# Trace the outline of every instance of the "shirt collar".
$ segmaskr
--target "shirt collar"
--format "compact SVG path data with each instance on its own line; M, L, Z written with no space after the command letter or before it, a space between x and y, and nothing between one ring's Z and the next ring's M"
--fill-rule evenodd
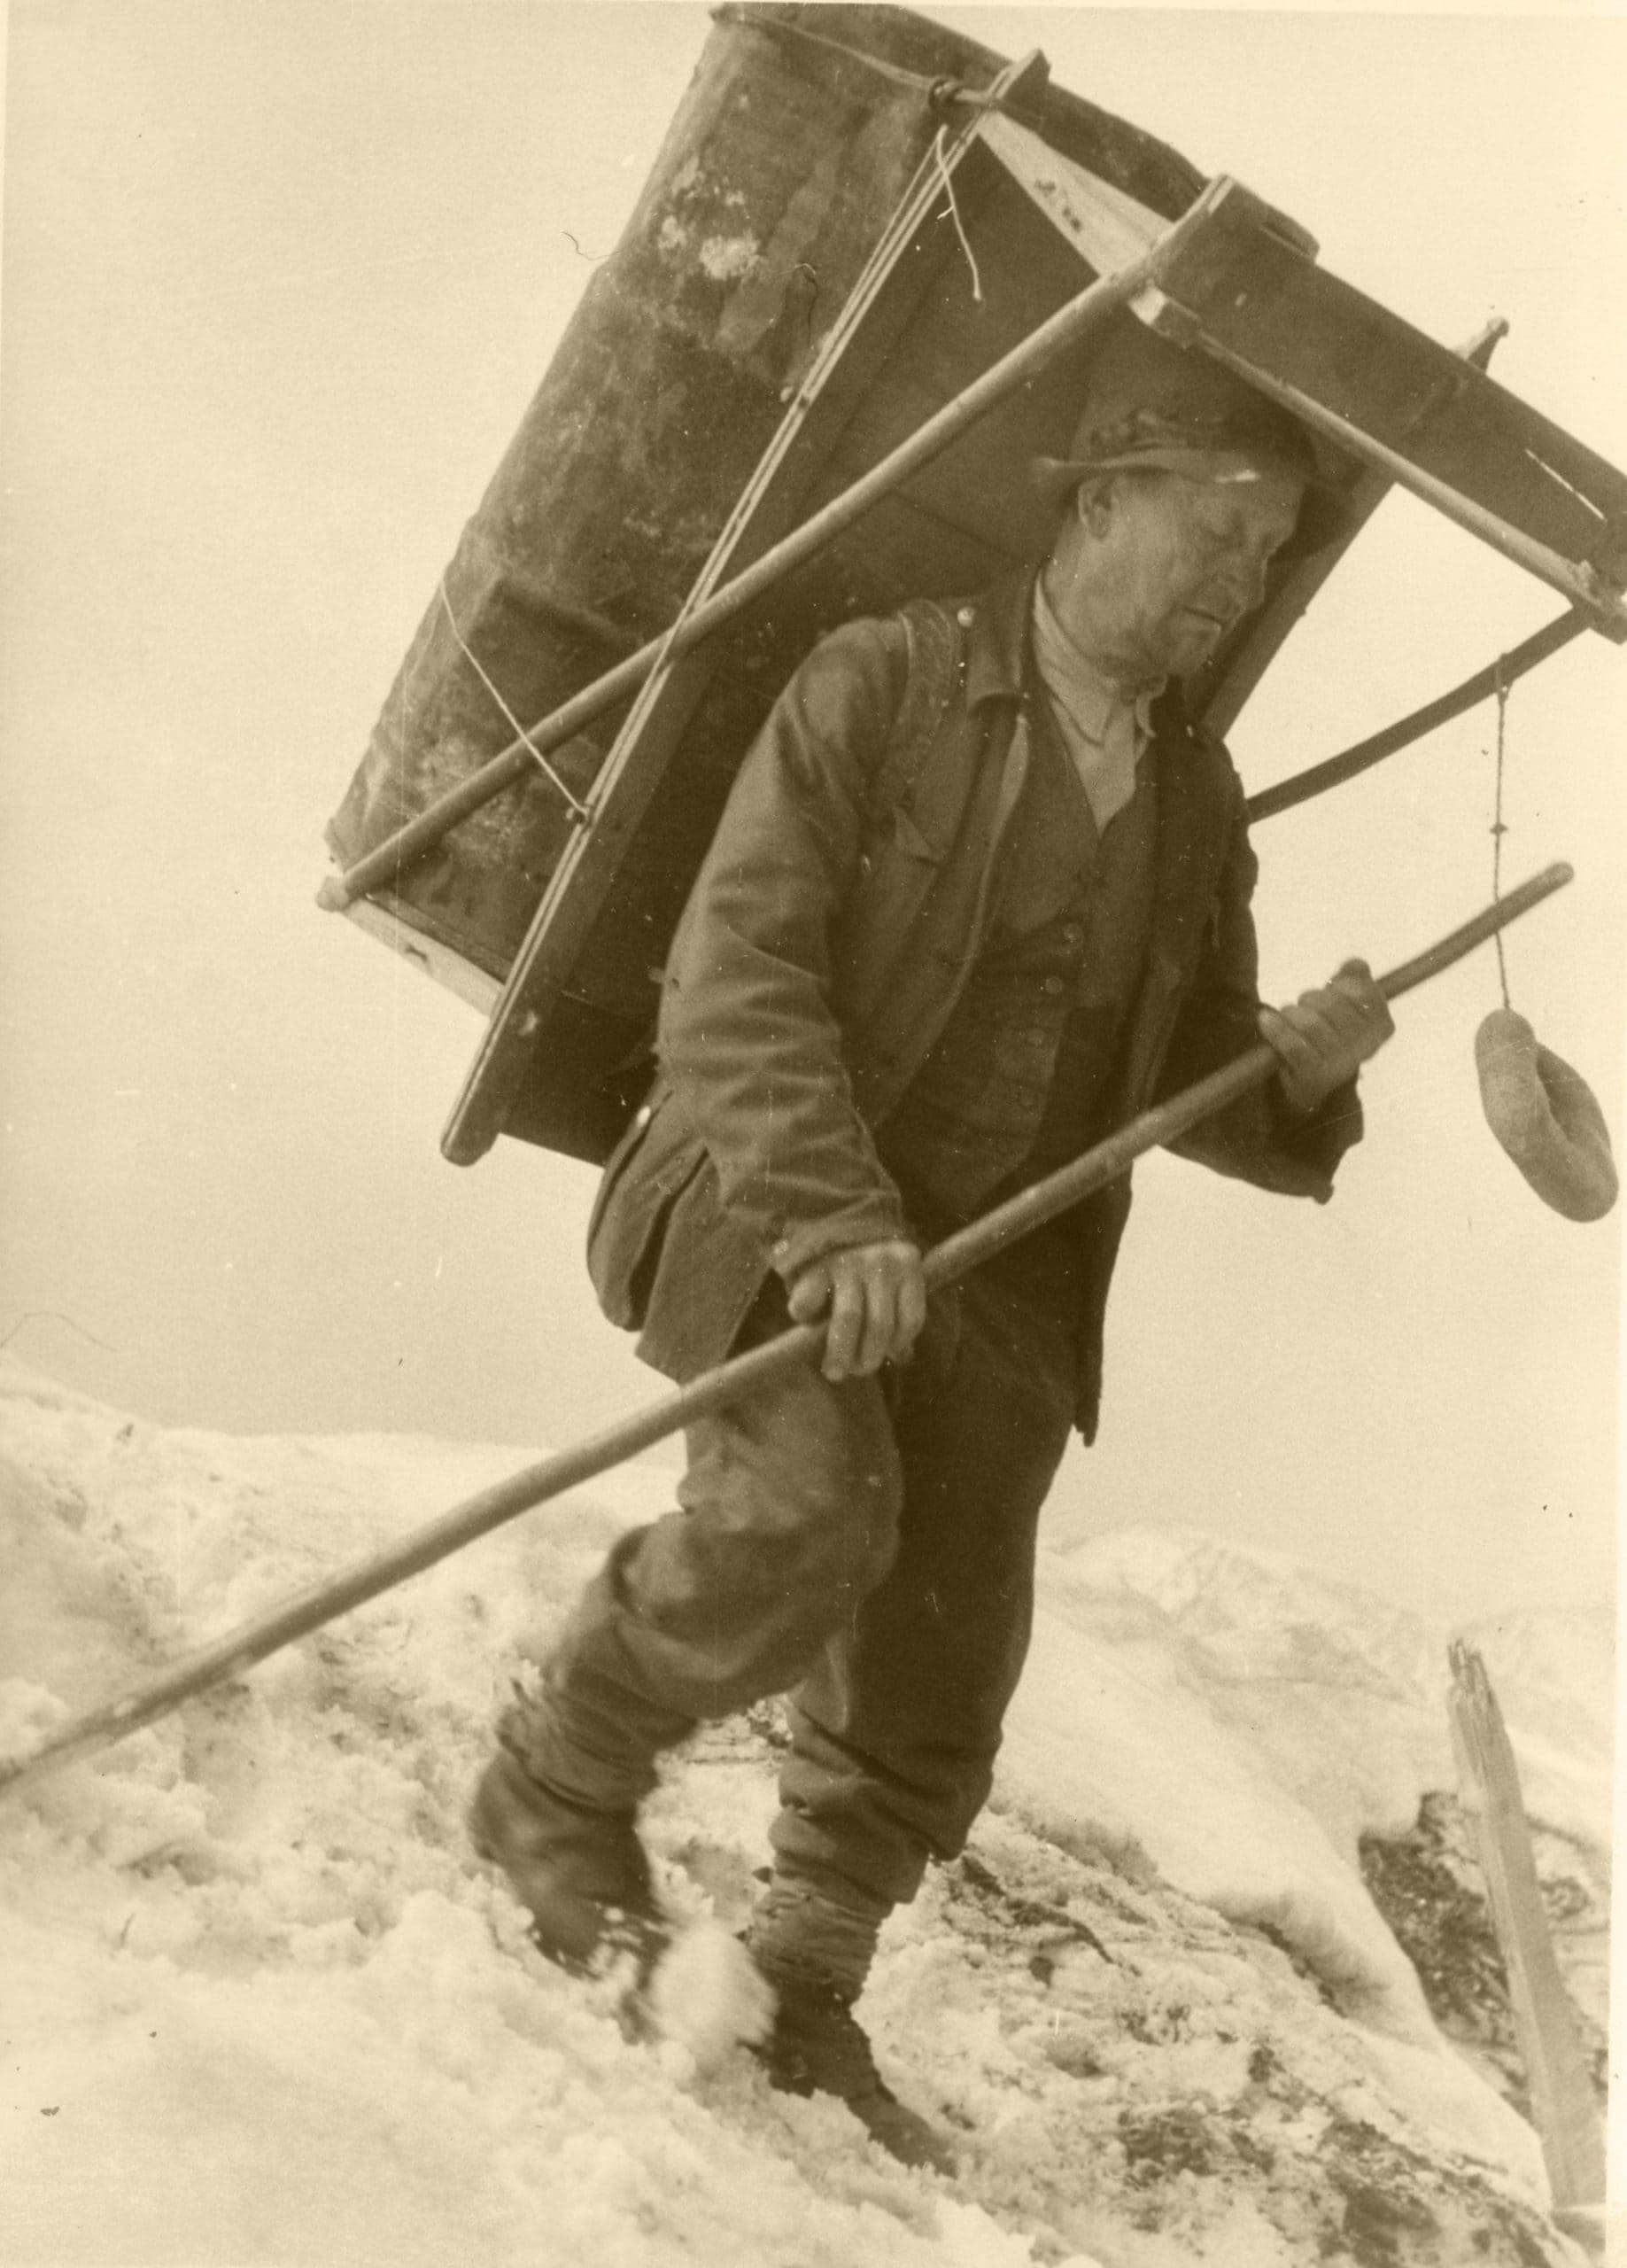
M1026 689L1029 628L1040 570L1033 563L999 577L980 598L956 609L957 619L967 632L966 698L969 707L996 697L1020 701ZM1134 699L1135 718L1143 733L1155 734L1159 722L1153 713L1160 703L1174 722L1183 716L1178 683L1171 679L1143 689ZM1104 689L1104 716L1120 697L1111 683L1091 672Z
M1143 742L1153 734L1153 708L1164 691L1167 680L1157 680L1127 696L1117 682L1105 675L1070 635L1049 600L1041 578L1034 579L1034 604L1038 656L1042 654L1042 675L1048 680L1052 672L1059 672L1065 684L1051 688L1065 698L1071 719L1094 742L1104 742L1115 716L1128 711Z

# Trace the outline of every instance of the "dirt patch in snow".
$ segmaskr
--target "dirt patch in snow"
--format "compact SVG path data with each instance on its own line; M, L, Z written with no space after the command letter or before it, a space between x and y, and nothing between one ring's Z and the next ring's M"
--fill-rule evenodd
M1435 1790L1424 1796L1414 1828L1402 1837L1365 1836L1360 1845L1363 1876L1377 1907L1416 1969L1436 2021L1524 2117L1530 2116L1530 2098L1515 2032L1507 1978L1462 1810L1454 1795ZM1546 1918L1588 2059L1601 2117L1608 2102L1609 1875L1600 1855L1576 1837L1538 1824L1533 1832L1533 1848Z

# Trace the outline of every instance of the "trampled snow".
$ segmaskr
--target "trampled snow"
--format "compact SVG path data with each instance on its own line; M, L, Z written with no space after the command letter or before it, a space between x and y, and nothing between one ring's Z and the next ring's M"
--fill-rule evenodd
M949 2185L879 2157L840 2105L771 2096L751 2061L629 2043L601 1996L554 1973L528 1947L518 1910L466 1849L461 1814L523 1635L555 1619L615 1533L666 1505L670 1476L635 1467L526 1518L110 1751L0 1804L0 2258L23 2268L227 2263L761 2268L1287 2267L1289 2263L1573 2257L1542 2215L1543 2176L1532 2132L1436 2032L1417 1980L1361 1885L1356 1837L1408 1827L1425 1789L1451 1787L1443 1636L1373 1598L1210 1536L1126 1529L1045 1557L1035 1643L990 1812L961 1867L934 1870L917 1907L890 1923L864 2012L898 2091L958 2132L964 2173ZM0 1373L0 1752L385 1542L537 1454L390 1438L243 1440L148 1427L6 1363ZM1608 1845L1609 1630L1577 1620L1514 1617L1476 1633L1510 1724L1531 1813L1597 1851ZM735 1926L749 1899L773 1800L771 1750L740 1723L705 1735L653 1801L647 1826L670 1899L687 1917ZM1503 2256L1472 2232L1519 2228Z

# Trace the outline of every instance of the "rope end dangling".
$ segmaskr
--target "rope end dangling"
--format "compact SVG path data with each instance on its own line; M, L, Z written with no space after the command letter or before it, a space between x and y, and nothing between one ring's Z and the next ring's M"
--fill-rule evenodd
M972 295L975 303L981 305L984 299L979 268L960 215L953 182L948 166L946 153L947 128L940 126L934 144L934 153L957 237L971 274Z
M1579 1223L1599 1220L1613 1210L1619 1186L1607 1124L1596 1099L1579 1073L1538 1042L1530 1023L1511 1006L1501 928L1495 938L1502 1006L1484 1017L1476 1034L1475 1054L1483 1111L1493 1136L1538 1197L1561 1216ZM1503 818L1507 710L1510 687L1499 655L1492 683L1497 703L1495 812L1493 824L1492 903L1499 903L1502 842L1508 830Z
M1503 795L1507 710L1511 687L1506 673L1507 656L1499 653L1494 664L1493 688L1497 704L1497 726L1494 819L1490 830L1494 843L1491 885L1493 904L1499 902L1502 840L1508 831L1503 819ZM1499 928L1495 938L1497 963L1504 1010L1508 1012L1511 1007L1507 973L1503 936Z

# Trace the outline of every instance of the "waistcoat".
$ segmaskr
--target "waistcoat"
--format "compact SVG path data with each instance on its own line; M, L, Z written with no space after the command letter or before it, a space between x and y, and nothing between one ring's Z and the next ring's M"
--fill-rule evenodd
M994 1194L1034 1179L1078 1153L1104 1130L1118 1052L1142 971L1151 913L1157 819L1153 766L1143 764L1133 797L1098 839L1087 800L1042 697L1028 704L1035 757L1014 822L990 928L959 1000L937 1042L877 1136L880 1155L907 1190L920 1192L943 1217L961 1221L985 1208Z

